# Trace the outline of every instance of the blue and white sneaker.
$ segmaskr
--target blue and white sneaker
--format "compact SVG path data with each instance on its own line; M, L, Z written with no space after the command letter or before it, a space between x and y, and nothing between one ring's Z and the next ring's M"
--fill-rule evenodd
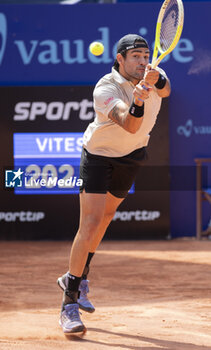
M59 323L62 328L65 335L71 335L75 334L77 335L85 333L86 329L80 318L79 309L79 305L76 303L72 303L74 304L70 304L64 305L64 309L61 313Z
M88 286L89 280L81 280L79 287L79 297L77 301L79 308L87 312L92 313L96 310L95 309L93 305L89 300L87 296L87 295L89 292L89 288ZM66 288L66 283L67 273L62 276L58 278L57 282L60 288L64 291Z

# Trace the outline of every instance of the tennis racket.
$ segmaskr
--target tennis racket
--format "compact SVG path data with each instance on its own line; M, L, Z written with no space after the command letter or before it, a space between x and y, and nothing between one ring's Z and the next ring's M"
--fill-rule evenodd
M184 20L184 9L183 5L182 0L165 0L162 5L159 13L156 26L155 43L152 60L152 68L155 68L160 63L162 59L172 51L176 46L180 38L182 32ZM158 51L161 54L158 58Z

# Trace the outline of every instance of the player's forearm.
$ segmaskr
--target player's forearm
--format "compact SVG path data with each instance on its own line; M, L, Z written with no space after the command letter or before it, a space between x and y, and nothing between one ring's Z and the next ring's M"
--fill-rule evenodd
M133 116L129 113L128 114L126 120L125 126L125 130L126 130L131 133L134 134L138 131L142 124L143 120L143 118L142 117L138 118L137 118Z
M136 117L130 113L132 113L131 106L128 110L128 107L124 108L120 104L115 106L109 114L109 118L120 126L127 131L132 134L136 133L139 129L143 121L142 114L142 109L140 105L138 108L138 112L140 115L140 117Z

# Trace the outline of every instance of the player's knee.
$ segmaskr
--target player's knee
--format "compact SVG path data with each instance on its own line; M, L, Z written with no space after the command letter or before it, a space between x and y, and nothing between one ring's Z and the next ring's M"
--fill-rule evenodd
M83 231L87 232L95 232L98 228L100 224L102 221L102 215L97 214L95 215L90 215L85 218L81 224L82 229L83 227Z
M90 246L92 242L96 237L97 233L98 233L97 226L87 225L86 228L82 229L82 227L78 232L78 238L83 246L84 247L86 247L87 251L90 251Z

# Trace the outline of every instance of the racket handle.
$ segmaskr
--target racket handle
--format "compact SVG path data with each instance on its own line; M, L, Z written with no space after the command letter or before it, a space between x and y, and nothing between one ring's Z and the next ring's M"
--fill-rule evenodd
M144 84L142 85L143 89L145 89L147 92L149 90ZM144 100L140 98L137 99L141 101L144 102Z
M144 85L141 86L147 91L150 90Z

